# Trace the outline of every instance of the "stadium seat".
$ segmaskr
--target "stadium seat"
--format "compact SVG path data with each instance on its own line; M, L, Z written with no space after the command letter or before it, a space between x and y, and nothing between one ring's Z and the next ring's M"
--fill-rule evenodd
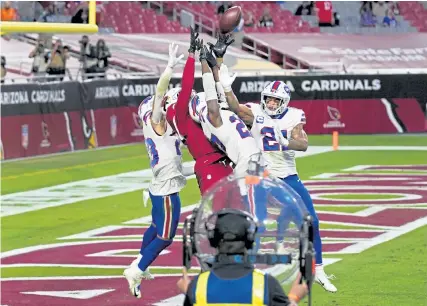
M298 16L294 16L292 12L287 10L282 10L278 4L274 2L244 2L237 1L232 3L241 6L245 13L251 12L256 23L261 18L264 8L269 8L271 14L273 18L275 25L272 29L264 29L261 27L245 27L244 31L248 33L258 32L265 33L275 32L276 33L287 32L285 33L294 32L317 32L321 31L312 28L317 28L303 22L302 27L297 25L303 20ZM173 4L175 9L180 10L185 9L196 14L203 14L202 23L203 24L210 27L213 19L217 25L220 17L216 14L217 10L217 6L210 3L196 2L177 2ZM289 21L298 26L282 26Z
M148 33L165 33L169 32L180 33L186 33L188 30L175 22L169 21L166 15L159 15L152 9L143 8L142 4L138 2L108 2L104 4L106 16L110 16L107 20L108 25L112 27L116 32L125 34Z
M410 1L412 2L399 2L400 13L404 18L406 20L414 27L418 29L418 31L423 32L427 32L427 26L426 22L427 18L427 9L419 2Z

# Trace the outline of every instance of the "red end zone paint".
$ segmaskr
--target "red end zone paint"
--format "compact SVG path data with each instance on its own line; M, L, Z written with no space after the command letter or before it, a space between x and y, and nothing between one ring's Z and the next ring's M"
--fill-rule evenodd
M318 216L321 221L326 221L341 222L359 224L363 225L390 226L401 226L411 222L427 216L427 209L389 209L373 214L370 216L365 217L346 215L337 215L325 213L318 213Z
M152 281L143 281L142 287L143 297L140 301L129 295L126 280L118 275L119 278L84 280L67 279L59 280L48 280L2 281L2 304L13 306L18 305L62 305L66 306L83 305L151 305L178 294L176 287L177 277L158 277ZM336 214L324 212L318 214L321 222L329 221L347 224L389 226L392 230L386 229L380 231L332 230L322 230L321 235L324 239L323 248L324 252L333 253L357 253L384 242L384 235L391 239L416 228L421 218L427 217L427 209L413 209L408 207L398 208L387 208L362 216L355 214ZM79 245L72 245L72 242L50 248L42 249L2 258L2 264L39 264L54 265L69 264L126 266L131 262L132 257L119 257L113 255L121 250L139 250L140 241L108 241L101 243L97 243L97 237L93 240ZM425 177L407 174L395 175L365 175L345 174L341 173L328 179L316 182L311 181L306 184L313 196L321 192L371 193L382 192L414 194L423 195L419 199L404 203L404 205L422 203L425 199L424 191L421 187L425 187L424 181ZM26 291L49 291L94 290L96 289L113 289L115 290L86 300L20 294ZM152 265L157 266L182 267L182 243L176 240ZM147 227L140 227L132 228L123 224L123 228L115 229L105 233L96 235L101 239L107 236L120 236L133 235L142 236ZM391 204L392 200L382 203L378 202L371 206L382 208L383 204ZM179 221L183 222L191 212L183 213ZM353 202L354 205L367 205L366 201ZM340 202L335 201L323 202L323 204L333 205ZM113 253L110 255L92 255L100 252ZM339 186L352 186L353 188L339 190ZM377 187L386 187L382 190L377 188L367 189L366 186ZM334 241L340 239L356 239L353 241ZM342 178L350 180L346 182L339 182ZM327 186L321 190L315 190L320 186ZM182 234L181 225L178 235ZM315 204L321 203L315 198ZM193 267L198 266L194 260ZM412 229L405 228L408 224ZM373 172L378 169L368 169ZM364 179L358 182L354 179ZM418 167L427 167L422 164Z
M19 281L1 281L1 290L2 294L1 305L18 306L24 305L39 306L104 306L129 306L142 305L147 306L168 298L175 295L179 294L176 283L180 277L167 276L150 281L142 280L141 290L143 295L141 299L137 299L131 296L128 289L126 278L100 279L54 280L32 281L31 280ZM36 291L61 291L84 290L95 290L97 289L114 289L114 291L110 292L88 299L83 300L70 298L65 298L44 296L29 294L21 294L21 292ZM158 285L161 281L161 286Z
M103 256L86 256L89 255L109 251L131 249L138 251L141 243L139 241L129 242L109 242L97 243L95 240L88 243L77 245L60 246L26 253L24 254L7 257L2 259L2 264L20 264L24 263L43 264L68 264L91 265L113 265L124 266L129 265L133 258L125 257ZM153 262L152 266L159 266L182 267L182 244L179 242L175 242L167 248L168 253L160 256ZM193 266L198 266L195 258L192 262Z
M367 232L349 231L345 232L325 230L321 230L321 237L340 238L372 238L378 235L384 232ZM145 232L147 228L138 228L132 227L134 228L124 228L101 234L95 236L107 237L110 236L141 236ZM178 232L182 233L182 229Z
M104 233L93 236L99 237L118 236L135 236L142 237L145 232L148 228L149 227L125 227L123 228ZM183 230L180 226L176 231L176 235L181 235L183 234Z

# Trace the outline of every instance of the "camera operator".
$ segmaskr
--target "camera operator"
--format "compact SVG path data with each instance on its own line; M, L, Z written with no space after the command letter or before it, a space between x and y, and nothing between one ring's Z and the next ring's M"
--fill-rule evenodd
M245 260L248 253L248 249L252 249L257 228L254 218L247 212L235 209L225 208L209 216L207 223L214 224L214 228L208 229L207 235L211 247L217 249L217 254L210 270L200 274L190 282L185 268L184 274L177 284L179 289L186 294L184 305L189 306L194 305L225 304L254 305L258 303L264 305L296 305L309 292L305 283L300 284L301 274L295 280L288 297L284 292L279 282L272 276L254 268L250 262ZM236 261L236 256L243 258ZM216 218L216 221L209 221Z
M97 72L97 68L98 60L97 55L96 48L90 44L88 35L83 35L81 40L79 41L80 45L80 62L82 63L83 71L86 73L95 73Z
M1 83L2 85L5 81L5 77L7 73L6 66L6 60L5 56L2 55L1 58Z
M46 56L49 62L46 71L49 75L57 75L61 77L53 79L62 81L64 79L66 67L66 61L69 57L69 47L67 46L64 47L61 40L57 40L51 52L46 54Z
M33 61L32 68L32 72L35 77L43 76L45 75L48 62L48 58L46 58L45 53L45 47L44 43L42 39L39 39L34 49L30 52L29 57L34 59Z
M111 54L103 39L99 39L96 46L96 52L98 60L97 65L97 72L100 73L105 73L108 67L108 60L111 56Z

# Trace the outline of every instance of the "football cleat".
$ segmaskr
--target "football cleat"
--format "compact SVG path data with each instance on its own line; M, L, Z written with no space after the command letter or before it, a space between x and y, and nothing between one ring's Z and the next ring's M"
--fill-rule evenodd
M142 278L147 279L145 280L150 280L154 279L154 276L149 272L149 268L148 268L144 271L142 271ZM138 264L140 260L142 257L141 255L137 255L139 256L134 260L132 262L130 266L128 267L132 267L133 266L138 268Z
M336 277L333 275L328 276L328 275L324 272L323 267L316 267L315 277L315 281L321 285L326 291L334 293L337 292L337 288L330 282L331 279L335 279Z
M123 274L127 280L128 282L129 288L131 295L132 295L138 298L141 298L141 292L140 287L143 273L138 267L132 266L124 270Z

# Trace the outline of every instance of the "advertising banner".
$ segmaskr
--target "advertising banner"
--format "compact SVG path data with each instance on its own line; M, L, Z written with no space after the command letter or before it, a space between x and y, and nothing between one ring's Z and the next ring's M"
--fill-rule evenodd
M1 141L2 157L7 159L129 143L143 141L143 132L137 114L137 107L144 98L155 93L157 79L122 79L120 80L98 80L84 83L74 82L4 85L1 91ZM343 76L328 76L288 77L284 79L291 91L291 101L289 106L299 108L305 111L307 120L306 131L310 134L328 134L336 130L344 134L411 133L427 132L427 75L347 75ZM237 78L233 85L233 90L241 103L252 102L259 102L261 92L267 83L278 78L274 76ZM201 79L196 79L194 89L202 92ZM180 87L180 79L172 79L170 87Z

